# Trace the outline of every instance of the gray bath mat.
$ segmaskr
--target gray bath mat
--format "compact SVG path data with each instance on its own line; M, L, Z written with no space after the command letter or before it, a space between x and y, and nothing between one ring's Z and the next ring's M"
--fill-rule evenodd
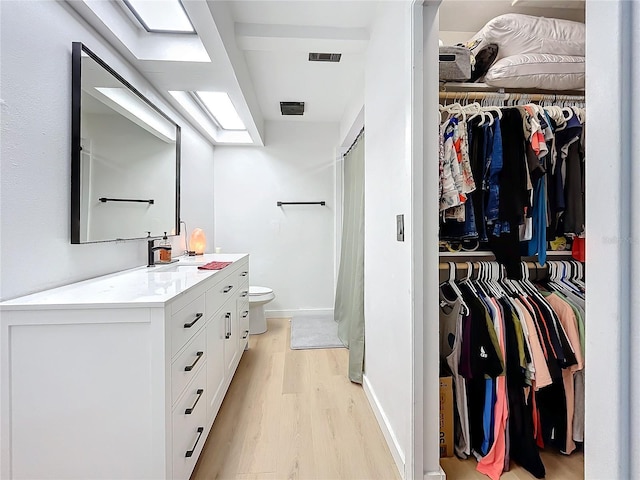
M334 320L331 314L308 315L294 316L291 321L291 349L316 349L345 347L338 336L338 325Z

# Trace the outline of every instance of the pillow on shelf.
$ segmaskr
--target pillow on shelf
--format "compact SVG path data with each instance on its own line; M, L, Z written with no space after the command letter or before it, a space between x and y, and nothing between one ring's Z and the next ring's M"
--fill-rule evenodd
M576 90L583 89L585 85L585 58L581 56L576 56L545 54L522 54L510 56L497 61L487 72L484 78L486 84L497 87L510 88L525 88L551 90Z
M489 44L496 44L499 49L497 59L525 53L551 53L559 55L585 56L585 24L572 21L518 14L504 14L489 21L466 45L475 54Z

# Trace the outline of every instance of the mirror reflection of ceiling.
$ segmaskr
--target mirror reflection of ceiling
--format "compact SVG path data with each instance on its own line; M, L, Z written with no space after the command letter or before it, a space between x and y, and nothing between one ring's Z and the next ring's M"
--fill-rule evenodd
M175 126L129 89L94 60L88 56L82 55L82 88L83 94L82 111L88 113L97 113L98 108L101 114L108 110L124 117L165 142L172 143L176 142ZM85 102L89 96L103 104L106 110L98 106L93 101Z

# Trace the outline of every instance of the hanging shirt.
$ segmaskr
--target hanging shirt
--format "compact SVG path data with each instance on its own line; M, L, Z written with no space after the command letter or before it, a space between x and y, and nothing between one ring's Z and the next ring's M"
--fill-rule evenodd
M506 376L508 399L508 431L510 440L509 456L537 478L543 478L546 473L535 442L533 418L531 406L525 400L525 390L526 386L524 341L519 321L510 303L505 299L500 299L504 310L506 365Z
M440 204L440 210L441 212L449 208L461 205L463 201L460 196L458 187L456 184L456 178L460 181L461 176L460 169L453 141L454 125L450 119L441 125L440 132L442 139L442 147L440 153L440 183L441 187Z
M478 462L477 469L479 472L488 476L493 480L498 480L504 468L506 447L506 427L508 416L508 410L506 386L506 376L499 376L496 380L496 397L494 426L493 430L495 435L494 441L488 453ZM497 322L499 329L499 333L498 338L503 359L505 355L504 319L499 316Z
M574 373L583 368L583 363L576 318L569 304L553 292L545 298L553 308L557 314L566 331L576 356L576 364L564 369L562 373L566 399L567 421L566 442L562 453L571 454L576 448L573 438L574 391Z
M440 288L440 355L446 362L451 372L453 377L456 406L455 413L456 417L455 428L455 447L456 455L463 459L470 455L469 429L466 387L464 378L460 375L458 370L462 345L462 323L463 313L461 299L457 298L453 300L447 299Z
M520 299L515 299L522 304L522 312L521 319L527 327L528 337L534 368L534 377L535 383L534 387L536 390L552 384L552 380L542 348L537 328L529 311L525 306Z

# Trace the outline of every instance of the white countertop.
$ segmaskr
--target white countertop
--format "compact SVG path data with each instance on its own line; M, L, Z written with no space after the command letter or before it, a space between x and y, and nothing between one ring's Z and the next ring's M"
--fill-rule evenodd
M170 300L183 293L203 280L217 274L218 272L233 268L232 264L222 270L200 270L193 264L202 264L214 261L227 262L235 262L248 256L245 254L206 254L192 257L178 257L180 262L152 267L143 266L83 281L9 300L0 303L0 310L19 310L77 308L99 308L104 306L129 308L163 306ZM192 265L193 268L175 269L175 266Z

